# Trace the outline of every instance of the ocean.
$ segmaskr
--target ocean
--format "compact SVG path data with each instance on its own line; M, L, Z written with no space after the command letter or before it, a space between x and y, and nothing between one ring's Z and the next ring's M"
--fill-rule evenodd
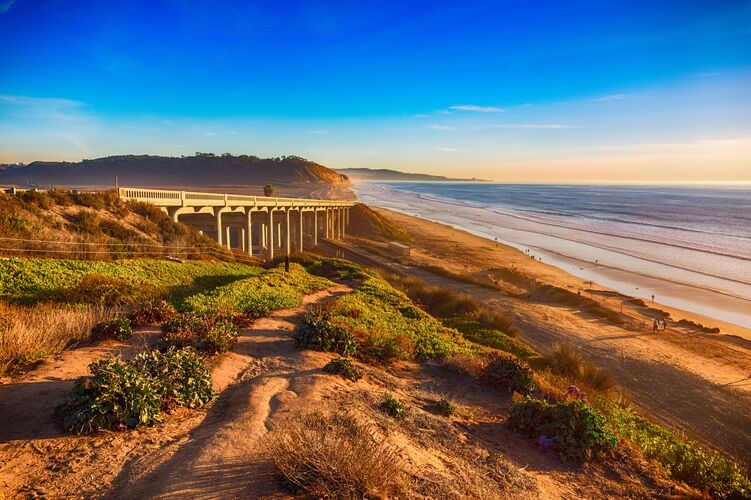
M358 183L354 187L359 199L365 202L447 224L542 256L545 261L583 278L592 280L629 295L650 298L654 293L658 302L751 327L751 187L570 185L440 182L384 182L380 183Z

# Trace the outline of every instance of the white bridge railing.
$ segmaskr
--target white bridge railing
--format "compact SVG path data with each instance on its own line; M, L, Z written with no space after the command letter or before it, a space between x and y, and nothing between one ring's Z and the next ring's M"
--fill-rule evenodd
M273 197L197 192L153 189L120 187L119 192L120 199L152 203L162 207L190 206L267 206L296 207L300 206L309 207L352 207L355 203L345 201L325 200L298 198Z

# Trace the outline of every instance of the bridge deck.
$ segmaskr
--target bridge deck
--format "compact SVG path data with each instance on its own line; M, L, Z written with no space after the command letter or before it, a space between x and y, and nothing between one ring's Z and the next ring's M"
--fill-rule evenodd
M297 198L271 197L185 191L162 190L158 189L132 188L123 187L119 189L119 194L122 199L143 202L147 202L164 207L197 206L231 206L254 207L285 207L336 208L352 207L355 203L344 201Z

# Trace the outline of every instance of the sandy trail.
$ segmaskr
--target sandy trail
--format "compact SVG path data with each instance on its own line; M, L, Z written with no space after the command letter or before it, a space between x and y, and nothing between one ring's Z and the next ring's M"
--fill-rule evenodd
M367 255L384 265L423 279L428 282L464 292L499 308L514 318L523 331L523 339L542 352L548 352L556 342L573 344L590 360L607 369L638 406L668 426L734 456L744 463L751 464L751 382L747 379L751 371L751 342L733 334L706 334L697 330L675 327L658 334L621 328L575 308L552 303L536 302L504 294L486 287L472 284L409 265L403 265L372 254ZM412 258L420 263L441 266L456 273L484 276L492 269L509 269L532 276L543 282L580 289L589 288L578 279L550 266L532 260L521 252L443 225L383 210L378 210L416 238ZM640 315L637 307L625 311L636 318ZM694 317L680 312L673 317Z
M0 494L63 497L93 496L104 495L124 498L145 497L242 497L274 494L279 484L260 469L258 438L266 432L266 424L275 412L285 411L285 403L319 390L315 385L324 378L319 369L330 356L294 348L290 334L302 317L307 305L332 298L350 290L348 286L338 285L325 291L306 296L302 307L277 312L254 323L251 329L244 330L234 351L213 361L212 374L215 390L221 391L220 398L205 411L178 410L158 426L125 432L101 432L91 436L70 436L57 427L52 418L54 407L62 402L76 379L87 374L90 362L115 354L131 357L156 338L159 328L149 327L133 336L127 344L109 341L68 351L43 363L16 383L0 386Z

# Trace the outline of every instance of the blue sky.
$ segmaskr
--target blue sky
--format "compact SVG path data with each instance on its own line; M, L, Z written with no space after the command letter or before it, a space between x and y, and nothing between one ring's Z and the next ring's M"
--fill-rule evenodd
M365 166L483 177L504 180L751 180L751 5L750 1L506 2L217 2L182 0L142 2L66 2L59 0L0 0L0 161L88 158L121 153L189 154L195 151L246 153L269 156L295 153L334 167Z

